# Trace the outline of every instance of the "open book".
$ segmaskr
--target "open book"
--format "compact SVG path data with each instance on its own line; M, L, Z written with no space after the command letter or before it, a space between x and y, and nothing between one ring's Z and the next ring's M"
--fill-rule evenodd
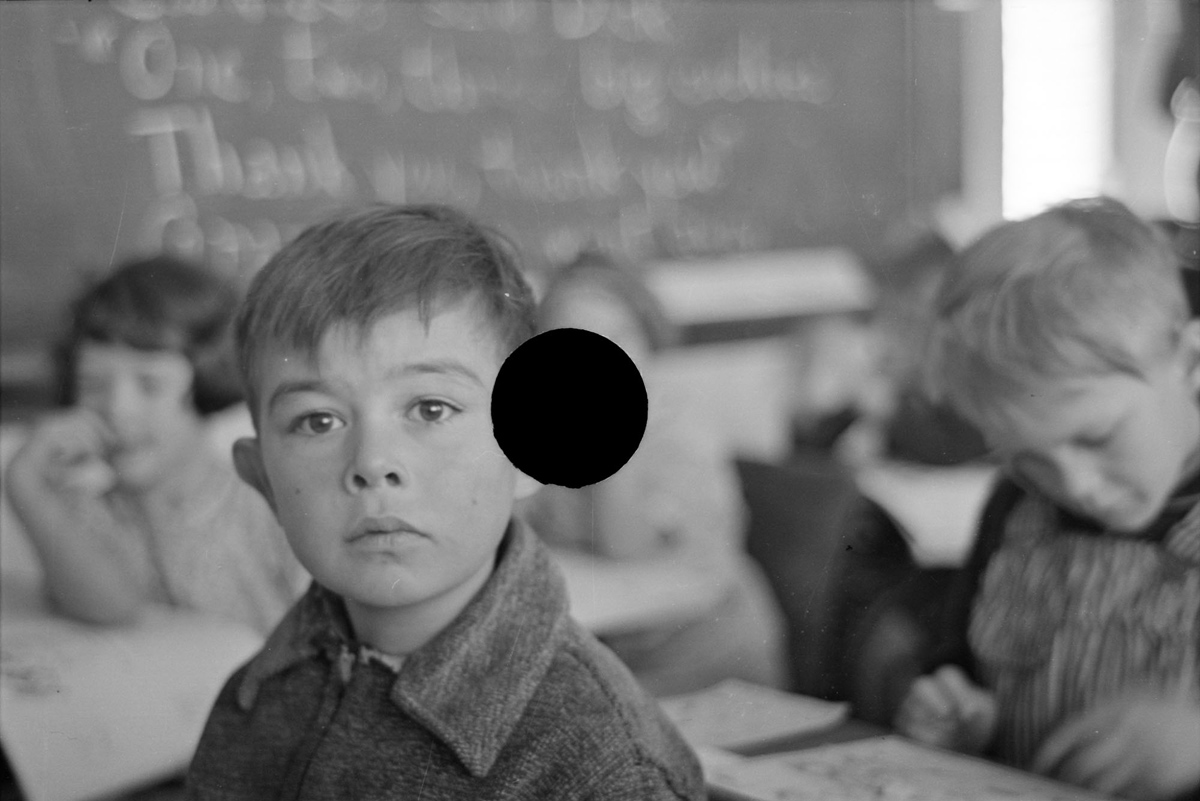
M927 747L897 736L881 736L766 756L747 758L716 749L702 749L699 753L712 800L717 801L875 801L882 799L900 801L1103 801L1103 796L985 760Z

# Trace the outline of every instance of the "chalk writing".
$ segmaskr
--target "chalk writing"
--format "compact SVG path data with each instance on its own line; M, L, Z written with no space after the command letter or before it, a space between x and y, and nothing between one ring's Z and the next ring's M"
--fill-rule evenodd
M643 135L650 136L665 131L670 119L665 103L665 82L661 65L649 58L628 57L618 61L609 43L587 42L580 47L580 85L582 98L594 109L605 110L624 106L630 129Z
M406 155L403 151L382 151L376 154L370 175L377 200L394 203L420 202L441 202L455 204L468 209L474 209L482 198L483 186L478 174L474 169L445 156Z
M169 28L162 21L138 25L125 42L120 57L120 70L126 89L136 98L145 101L162 99L175 88L186 98L206 94L231 103L242 102L250 98L249 82L242 76L243 55L235 49L225 48L218 51L187 45L177 47Z
M658 154L645 154L640 158L634 177L647 196L677 199L696 194L709 194L722 187L726 179L725 158L731 151L730 147L701 140L695 150L679 148L670 153Z
M818 105L828 102L834 90L828 70L815 61L802 59L776 61L772 59L770 39L759 33L739 32L735 50L724 58L714 63L695 62L674 67L666 78L672 96L689 105L697 105L717 100L736 102L747 100L780 100L811 103Z
M284 35L283 56L285 64L286 86L292 96L308 103L324 98L347 100L359 99L381 104L388 99L389 78L385 69L379 64L371 63L358 66L345 63L328 56L318 56L318 45L314 45L310 24L294 23L289 25Z
M359 202L447 202L462 206L511 234L536 267L570 258L582 247L597 245L634 258L659 259L778 247L856 243L924 198L913 193L943 188L939 178L910 181L912 164L940 164L913 129L915 103L952 105L955 98L931 100L911 78L910 50L909 26L937 8L897 4L780 3L699 3L683 0L112 0L106 3L46 3L6 15L3 43L5 101L28 113L6 116L5 175L5 260L21 270L160 249L204 259L239 276L250 276L287 238L331 209ZM63 244L43 234L52 215L62 216Z
M832 96L832 78L815 57L778 57L766 32L739 29L713 58L686 57L658 49L679 37L675 7L661 0L506 0L490 3L432 0L419 6L418 24L398 28L395 50L356 49L353 37L386 24L388 5L362 0L294 0L273 4L252 0L116 0L111 9L135 24L123 32L112 15L69 20L55 39L92 63L116 62L122 87L144 105L132 110L126 130L146 143L156 199L145 212L141 242L214 259L239 270L252 269L282 239L281 228L265 217L249 224L198 208L202 199L224 197L263 202L364 199L358 187L364 178L372 199L390 202L439 201L486 209L489 196L529 206L616 202L611 220L553 224L534 241L548 258L592 242L627 251L699 252L769 246L767 226L738 215L710 214L679 202L689 197L716 197L730 185L732 157L746 145L743 118L723 112L690 123L696 133L651 145L677 126L681 109L714 103L773 102L823 104ZM439 152L436 138L419 149L385 138L368 150L344 154L324 102L359 103L408 125L411 114L479 115L490 109L509 114L523 104L549 115L569 88L562 76L519 70L520 56L500 47L464 63L455 35L535 36L541 30L577 48L578 96L595 117L575 118L572 140L548 148L539 140L526 141L503 116L480 127L473 153ZM276 17L277 60L249 60L237 46L203 44L179 37L205 33L194 25L173 29L174 22L224 15L256 26ZM299 123L299 142L256 133L240 141L220 132L225 112L206 101L249 105L260 115L291 102L314 109ZM607 113L620 112L626 138L616 131Z
M548 8L550 30L561 40L578 43L578 95L593 113L621 112L624 128L648 143L666 135L677 115L671 107L755 101L825 103L831 91L829 78L816 61L773 56L768 35L741 31L714 61L682 58L638 47L673 42L678 32L670 7L660 0L507 0L491 3L438 0L420 6L421 28L404 28L401 47L388 58L346 46L346 28L381 26L388 11L379 5L351 1L292 0L275 6L243 1L224 10L254 24L282 15L276 75L264 61L254 75L240 49L180 42L165 20L220 14L217 0L165 2L122 0L114 9L138 23L122 37L110 20L60 36L59 42L76 44L85 58L101 63L119 51L119 72L125 89L139 101L214 99L232 104L248 102L262 114L281 102L273 89L278 79L290 100L316 108L329 101L365 104L390 117L412 113L464 115L517 108L522 102L552 114L554 99L567 89L560 76L542 77L517 70L507 56L487 69L463 63L451 31L517 36L537 30ZM730 158L744 145L744 122L720 112L702 124L689 146L676 135L667 147L618 146L611 122L577 120L572 141L550 148L522 140L510 123L492 123L481 129L473 157L392 144L348 160L339 147L331 117L318 111L301 124L302 141L286 143L261 134L236 143L219 133L219 114L204 101L138 107L131 115L128 133L146 142L157 199L144 215L142 242L212 259L238 270L254 269L281 240L280 228L265 218L249 225L196 208L200 198L235 197L253 201L295 201L321 197L343 201L361 197L355 172L365 178L372 198L389 202L442 201L477 210L490 196L532 205L617 201L611 220L556 224L533 241L547 259L592 243L626 252L700 252L767 246L770 240L765 225L735 215L706 213L678 202L686 198L717 195L730 184Z
M435 28L465 31L498 31L509 34L524 33L532 28L537 18L540 0L496 0L487 3L471 2L467 0L433 0L424 5L423 20Z
M177 64L174 40L166 25L159 22L139 26L129 38L124 46L120 60L121 74L127 88L132 95L141 100L156 100L165 96L173 86L175 69Z
M192 168L188 185L198 195L236 195L253 200L302 198L322 195L337 199L349 199L355 195L355 181L339 152L329 119L322 114L314 115L303 128L304 145L276 147L264 139L256 138L247 145L244 156L231 144L218 138L212 114L207 106L176 105L140 108L134 113L128 132L136 137L147 137L157 192L161 195L177 194L185 188L185 172L178 142L186 142Z
M666 4L660 0L553 0L552 6L554 30L562 38L572 40L583 39L605 31L627 41L671 42L674 37L670 13Z
M249 223L231 221L219 215L202 216L196 203L189 195L181 193L154 199L145 215L139 231L138 247L147 252L162 251L193 259L205 259L216 268L230 275L250 276L289 239L299 233L300 225L280 225L269 219L261 218Z
M476 110L483 106L515 102L521 95L523 90L514 75L494 72L475 73L460 65L455 44L449 39L430 35L404 49L401 59L401 71L406 101L422 111L452 111L464 113Z
M618 158L607 130L603 128L577 130L580 147L579 152L537 153L518 150L513 130L506 128L485 135L482 142L480 163L489 186L501 196L542 203L558 203L575 200L616 197L620 194L625 171Z

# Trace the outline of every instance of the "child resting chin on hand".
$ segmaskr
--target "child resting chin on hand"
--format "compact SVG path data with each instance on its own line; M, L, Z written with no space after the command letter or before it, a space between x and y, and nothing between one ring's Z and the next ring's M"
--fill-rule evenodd
M47 596L63 614L87 622L111 625L133 621L147 601L171 604L239 621L266 634L308 582L262 498L236 476L230 457L217 454L206 439L205 418L240 401L241 393L232 359L231 327L238 294L229 282L202 268L166 256L126 263L88 289L74 304L72 323L61 352L60 380L65 408L40 419L6 470L6 491L43 567Z

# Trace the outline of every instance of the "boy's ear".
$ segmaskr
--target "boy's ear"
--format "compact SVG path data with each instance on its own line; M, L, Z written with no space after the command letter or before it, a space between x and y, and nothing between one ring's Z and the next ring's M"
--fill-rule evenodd
M516 484L514 492L514 500L521 500L531 496L544 486L542 483L537 481L518 469L516 472Z
M264 468L259 440L255 437L243 437L236 440L232 447L232 455L236 471L243 481L253 487L261 494L273 511L275 511L275 504L272 491Z

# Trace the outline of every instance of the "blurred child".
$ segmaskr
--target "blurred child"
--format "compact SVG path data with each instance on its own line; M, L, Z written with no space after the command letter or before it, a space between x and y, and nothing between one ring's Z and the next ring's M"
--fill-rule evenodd
M256 278L238 319L237 339L257 435L234 445L238 470L269 499L297 555L315 580L259 654L230 678L210 715L188 778L192 797L226 799L383 797L441 799L697 799L704 793L698 764L681 738L617 659L570 619L563 582L533 532L512 515L513 503L539 486L510 464L493 437L490 407L493 383L506 356L533 333L533 300L508 244L460 213L441 206L377 206L314 225L280 251Z
M829 457L851 467L870 462L881 456L887 419L893 405L892 388L883 378L881 371L884 343L867 310L852 310L810 315L796 321L789 333L788 355L791 372L789 410L793 453L803 457Z
M91 287L75 303L71 327L60 353L60 385L64 409L39 421L5 473L9 498L42 563L47 595L64 614L93 623L128 623L148 601L169 603L241 621L266 634L278 621L307 581L264 501L238 478L228 457L222 458L205 441L205 417L240 401L230 333L237 294L234 287L209 271L165 256L125 264Z
M930 327L929 310L943 275L950 268L955 254L949 243L939 234L927 231L898 246L891 256L872 265L880 287L871 307L807 316L794 324L788 350L791 361L791 413L793 453L802 458L827 455L855 469L883 460L913 462L930 466L953 466L983 457L984 448L977 433L951 409L930 402L922 388L924 344Z
M600 333L621 346L639 368L648 386L649 412L646 431L635 455L611 478L580 489L546 485L526 506L530 521L550 544L607 559L692 564L713 581L719 600L714 608L696 609L693 619L604 639L648 690L659 696L693 691L733 676L769 686L786 685L782 617L762 573L742 549L746 522L738 478L731 459L713 440L711 432L692 422L683 399L668 396L654 380L654 358L675 336L656 298L633 271L599 254L585 254L553 275L545 290L538 315L541 330L569 327Z
M1200 428L1200 321L1189 316L1173 252L1156 231L1114 200L1096 199L1065 203L1026 220L999 225L967 249L939 292L937 307L940 328L930 360L948 400L979 428L1010 478L996 489L982 517L978 539L950 611L953 661L913 684L894 721L899 730L928 743L979 752L1106 793L1142 799L1165 799L1200 791Z

